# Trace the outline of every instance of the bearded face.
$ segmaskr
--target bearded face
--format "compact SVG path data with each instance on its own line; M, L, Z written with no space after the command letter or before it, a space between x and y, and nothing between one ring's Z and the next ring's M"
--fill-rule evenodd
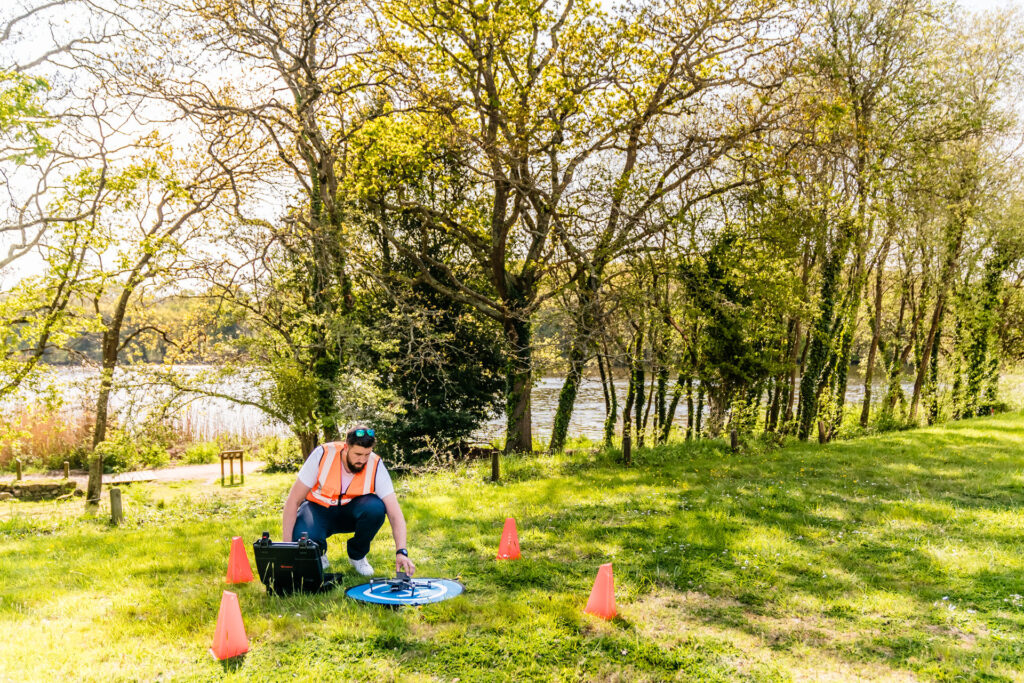
M354 474L362 471L366 465L369 455L372 450L372 448L355 445L351 445L346 449L345 456L345 464L348 471Z

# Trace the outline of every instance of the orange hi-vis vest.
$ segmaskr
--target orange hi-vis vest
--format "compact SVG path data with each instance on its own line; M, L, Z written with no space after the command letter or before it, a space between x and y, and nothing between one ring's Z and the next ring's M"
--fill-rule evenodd
M381 459L376 453L371 452L364 468L354 475L346 490L342 492L342 459L347 447L346 442L333 442L323 444L324 453L321 458L316 482L306 496L307 500L326 507L348 504L352 499L364 495L374 493L376 472Z

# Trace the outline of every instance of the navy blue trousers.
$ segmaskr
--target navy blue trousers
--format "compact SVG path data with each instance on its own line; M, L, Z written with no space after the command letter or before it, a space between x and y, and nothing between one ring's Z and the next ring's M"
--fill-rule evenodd
M303 532L307 533L310 540L315 541L325 554L327 549L327 538L332 535L342 533L355 533L347 542L348 557L354 560L362 559L368 554L371 542L382 525L386 514L386 508L381 499L372 493L354 498L349 504L327 507L306 500L299 506L293 532L293 540L298 540Z

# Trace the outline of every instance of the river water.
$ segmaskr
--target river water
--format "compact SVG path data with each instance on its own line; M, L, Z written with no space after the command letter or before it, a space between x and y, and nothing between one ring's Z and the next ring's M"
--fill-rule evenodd
M581 384L568 429L569 436L584 436L600 442L604 434L605 407L603 393L599 376L584 378ZM532 422L534 438L546 443L550 438L554 418L564 377L546 376L535 381L532 393ZM503 439L505 432L505 415L499 415L487 421L473 436L480 441ZM845 398L848 404L861 405L864 395L863 379L851 373ZM620 429L628 378L623 377L615 382L618 404ZM673 424L685 426L687 414L685 394L678 404ZM883 390L880 384L873 383L872 396L875 401L882 395ZM903 382L903 389L909 396L913 382ZM669 383L669 402L674 384L674 380ZM649 393L651 385L650 380L646 385ZM696 386L693 393L696 402Z
M267 416L255 406L242 405L221 398L200 398L175 411L171 417L178 427L195 438L210 439L222 434L235 434L248 441L274 435L288 436L290 432L287 426ZM568 430L569 436L585 436L593 440L603 439L605 408L600 380L597 376L583 378ZM558 376L545 376L535 380L532 395L532 417L534 438L542 442L549 440L563 378ZM86 403L94 397L97 374L96 370L81 368L61 368L58 373L65 405L72 410L89 408ZM156 386L143 383L115 392L111 400L111 409L123 415L138 411L159 401L164 392ZM496 415L484 423L472 436L471 440L487 442L504 437L505 415ZM846 402L859 405L863 398L863 381L851 374ZM621 410L624 405L627 381L623 376L615 382L621 421ZM251 394L251 387L230 384L219 388L233 395ZM685 424L687 412L684 396L676 410L675 425ZM873 391L874 396L880 396L883 390L877 385ZM909 392L913 385L906 381L904 390ZM669 387L670 393L674 382Z

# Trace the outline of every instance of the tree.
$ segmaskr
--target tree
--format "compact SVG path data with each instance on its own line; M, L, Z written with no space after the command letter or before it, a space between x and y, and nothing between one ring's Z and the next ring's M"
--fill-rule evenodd
M197 169L186 163L176 163L167 147L156 147L148 159L142 158L105 179L96 213L88 223L76 224L74 234L84 233L83 256L89 275L92 312L102 332L100 379L92 444L96 452L90 464L87 503L97 505L101 490L102 452L95 449L106 439L110 397L115 385L115 372L127 349L144 333L160 331L142 326L124 335L126 314L144 290L172 287L187 273L182 267L187 246L209 233L206 224L217 202L228 193L231 186L230 174L218 165L199 165ZM100 172L82 175L77 179L85 192L92 192L100 180Z
M75 311L88 280L83 261L86 240L82 222L93 216L105 187L107 160L122 148L107 123L114 121L116 107L99 98L89 77L89 52L120 35L120 26L106 11L88 2L59 3L36 1L0 9L0 175L6 199L0 212L0 267L6 287L0 295L0 323L8 332L0 343L0 399L39 379L41 359L55 348L89 327ZM76 182L87 169L99 169L88 190ZM59 10L79 12L74 26L54 15ZM44 31L48 40L38 39Z
M346 373L348 344L340 337L355 309L350 254L359 239L349 215L351 206L343 190L351 160L348 153L349 140L372 116L375 75L365 69L362 5L344 0L315 0L299 3L254 3L243 0L225 0L215 3L168 0L157 3L145 2L132 8L146 20L136 34L131 58L112 64L111 79L121 94L146 96L166 103L198 129L232 129L252 149L260 153L261 166L255 174L232 177L236 220L248 230L264 233L240 235L235 241L239 247L282 248L287 255L277 262L286 272L266 275L285 278L306 311L290 317L287 323L256 315L256 321L274 326L271 337L287 328L294 344L303 345L301 353L291 353L289 363L300 362L280 379L287 382L304 377L303 390L311 393L313 405L301 411L302 444L339 437L338 391ZM259 255L243 251L244 257L230 255L219 264L207 264L206 272L227 275L221 294L237 287L231 276L248 266L260 269ZM267 214L267 202L286 207Z
M694 189L696 181L737 145L748 125L710 131L704 119L739 104L728 93L761 87L779 75L765 66L767 54L780 42L768 39L768 26L781 14L773 4L754 3L726 11L711 3L685 11L669 3L658 3L611 18L587 2L490 2L468 11L457 4L400 0L381 4L380 32L394 63L395 117L458 143L477 207L468 214L452 215L439 206L405 197L388 198L387 209L413 212L421 219L417 232L388 235L395 246L421 261L421 272L440 266L416 251L425 230L457 234L487 280L486 289L423 275L433 285L503 324L509 356L506 449L532 449L530 421L531 354L530 319L540 302L560 289L551 279L552 267L563 254L577 265L571 280L579 290L581 330L570 356L570 371L558 424L565 425L583 365L592 352L593 304L604 269L628 245L658 231L704 191ZM650 221L652 210L677 202L660 221ZM751 119L759 126L762 100L756 100ZM554 438L555 448L564 437L561 428ZM621 50L624 45L636 46L629 55Z
M949 36L948 54L956 67L948 72L948 80L944 85L951 99L947 114L958 133L941 146L938 157L952 163L935 171L936 187L934 191L947 209L943 218L943 258L935 293L935 301L916 374L908 419L915 421L931 354L938 352L936 340L960 259L969 241L971 230L983 215L987 206L995 201L1004 187L1000 182L1001 169L1008 167L998 146L1000 138L1012 129L1016 113L1006 108L1005 97L1019 85L1021 76L1019 54L1024 45L1012 22L1005 21L998 15L978 18L970 29L963 26Z
M608 265L625 253L654 248L706 201L754 180L738 171L737 160L749 151L747 141L775 123L782 110L777 95L792 66L791 35L795 18L782 3L737 3L730 4L700 3L685 8L656 2L621 20L630 22L629 40L636 43L627 61L635 65L627 71L614 71L607 76L624 97L608 143L589 158L572 205L580 219L560 221L559 238L577 270L568 283L576 291L575 334L568 353L569 369L561 393L550 448L560 451L585 364L592 355L603 281ZM663 410L667 367L658 369L658 407ZM653 328L652 342L663 356L663 336Z
M841 416L852 343L861 298L867 277L867 256L878 212L878 195L883 179L891 169L893 151L905 143L906 131L927 95L920 92L923 84L928 82L930 38L938 25L930 6L920 0L901 0L895 3L867 0L855 3L823 2L820 16L821 40L812 53L809 73L822 90L817 99L819 129L830 138L833 156L825 160L833 169L820 190L830 196L837 209L836 229L822 260L820 297L805 370L801 383L799 438L806 439L817 415L820 396L827 389L835 406L831 424ZM850 255L849 271L843 288L843 270Z

